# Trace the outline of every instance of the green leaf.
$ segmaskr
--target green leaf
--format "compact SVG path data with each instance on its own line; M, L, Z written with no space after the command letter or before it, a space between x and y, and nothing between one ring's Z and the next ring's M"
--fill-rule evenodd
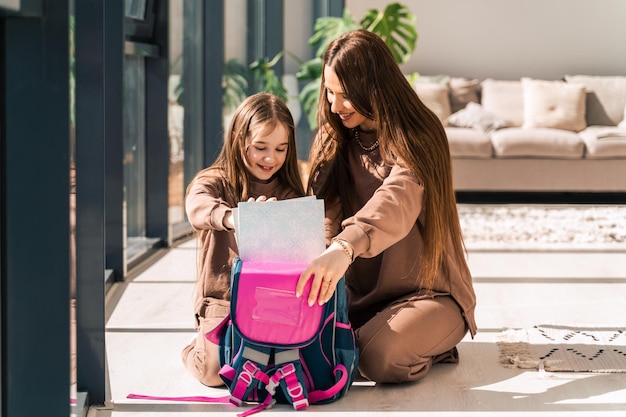
M223 100L223 105L227 114L235 110L248 94L248 83L247 74L248 72L245 66L236 59L231 59L224 66L222 82Z
M322 57L329 43L344 33L358 28L355 20L347 9L344 9L343 16L342 18L328 16L318 18L315 23L313 36L309 39L309 43L312 47L318 45L316 53L316 57Z
M300 92L299 97L303 110L307 116L307 121L312 131L316 128L316 115L319 98L319 92L321 84L321 78L323 63L322 58L316 57L302 64L299 70L296 74L296 78L301 82L308 81L302 88Z
M407 62L410 58L414 50L418 38L418 34L416 28L416 20L415 16L406 6L399 3L392 3L387 6L383 12L374 9L368 10L364 18L360 22L362 27L379 35L390 48L397 62L400 64Z
M317 126L317 122L316 117L321 85L321 77L318 77L303 86L300 92L299 97L303 110L307 116L308 123L311 130L315 130Z
M418 72L414 72L412 73L407 75L406 77L410 84L413 85L414 85L417 80L420 76L420 73Z
M262 92L269 92L281 98L286 102L288 99L286 90L282 84L281 80L273 69L273 68L285 53L279 52L270 62L265 58L258 59L250 64L249 69L252 76L252 89L251 93Z
M300 81L314 80L315 79L321 77L322 72L323 62L321 58L317 57L305 62L300 66L299 70L296 74L297 79Z

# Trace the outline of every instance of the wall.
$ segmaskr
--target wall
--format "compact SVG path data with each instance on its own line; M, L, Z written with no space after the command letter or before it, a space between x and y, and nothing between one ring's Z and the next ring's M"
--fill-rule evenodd
M224 53L226 62L231 59L237 59L242 63L246 62L246 30L247 0L226 0L224 3L225 10L224 11L225 17L224 30L225 48Z
M399 0L416 15L419 37L416 50L410 61L403 66L406 72L417 71L424 75L443 74L480 78L517 79L522 76L546 79L560 79L565 74L626 75L626 0ZM392 1L358 0L346 0L346 6L357 20L361 19L367 10L373 8L381 10Z
M311 17L313 14L313 4L312 0L289 0L284 2L284 49L295 55L299 60L306 61L313 57L314 51L308 44L308 40L313 34L313 23ZM297 60L290 56L285 56L284 69L286 74L294 74L298 71L300 64Z

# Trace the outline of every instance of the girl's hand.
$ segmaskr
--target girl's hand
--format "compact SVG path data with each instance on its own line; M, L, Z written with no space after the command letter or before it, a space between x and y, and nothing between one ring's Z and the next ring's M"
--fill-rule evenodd
M311 290L308 297L308 303L310 307L317 301L319 305L322 305L330 300L336 288L337 283L344 275L350 265L351 261L342 247L334 241L322 254L312 261L299 278L296 288L296 293L297 297L302 296L303 291L307 282L312 278Z
M235 226L233 220L233 215L232 211L229 210L225 216L223 222L224 226L228 229L230 230L234 230L235 228Z
M271 197L269 198L265 196L260 196L255 199L254 197L250 197L247 201L248 202L258 202L273 201L277 201L277 197Z
M224 225L227 229L234 230L235 228L232 211L229 211L225 216L223 222ZM248 202L258 202L273 201L277 201L277 197L271 197L269 198L265 196L260 196L255 199L254 197L250 197L247 201Z

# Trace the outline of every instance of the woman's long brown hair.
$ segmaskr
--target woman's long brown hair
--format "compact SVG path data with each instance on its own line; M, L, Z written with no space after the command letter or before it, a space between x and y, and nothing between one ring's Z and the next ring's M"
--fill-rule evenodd
M421 101L396 62L389 48L379 36L367 30L356 30L345 34L330 43L323 57L324 67L331 67L340 80L344 92L358 112L376 123L381 155L389 163L399 163L408 166L424 186L423 209L426 215L423 230L424 247L422 267L422 288L432 289L438 274L445 266L445 255L450 255L457 260L460 267L467 269L464 246L453 186L451 161L447 137L441 122ZM309 180L309 191L315 186L315 195L328 201L341 201L343 218L354 214L354 206L351 196L351 181L344 149L349 139L350 130L343 125L338 115L331 112L331 107L326 96L324 76L322 76L318 113L318 131L315 144L311 148L311 174ZM451 242L453 253L447 254ZM320 176L323 169L328 175Z

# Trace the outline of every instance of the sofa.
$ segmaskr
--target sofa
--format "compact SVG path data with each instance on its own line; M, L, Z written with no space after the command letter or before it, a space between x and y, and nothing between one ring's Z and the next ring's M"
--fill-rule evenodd
M442 76L421 76L413 83L419 97L442 121L448 137L452 159L455 190L473 192L536 192L619 193L626 192L626 76L565 75L561 80L543 80L524 77L516 80L478 79Z

